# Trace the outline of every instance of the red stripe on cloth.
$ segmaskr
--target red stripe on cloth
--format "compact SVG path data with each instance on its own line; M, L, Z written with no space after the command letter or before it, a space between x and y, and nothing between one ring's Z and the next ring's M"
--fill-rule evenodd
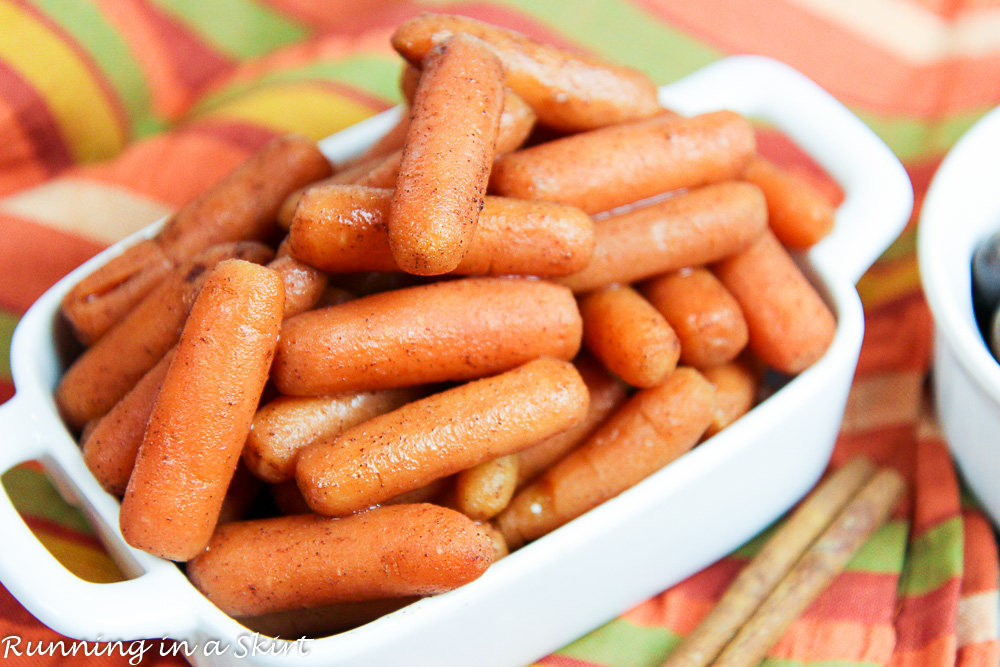
M544 665L554 667L606 667L605 665L576 658L552 654L538 660L535 664Z
M666 591L630 609L621 617L637 625L645 627L663 627L681 635L690 634L712 608L746 563L744 560L731 557L726 557L693 575Z
M183 85L192 90L198 90L218 76L230 70L234 64L231 60L209 46L190 28L149 2L135 2L135 8L161 41L161 46L165 47L164 55L168 56L174 65L173 69L177 80Z
M964 645L958 648L955 664L955 667L996 667L1000 662L1000 647L996 641Z
M964 568L962 584L962 596L969 596L981 593L997 591L1000 580L1000 565L994 531L987 519L979 510L966 509L962 513L964 532Z
M882 427L876 430L856 433L842 433L838 438L834 453L831 459L831 465L836 466L841 465L853 457L859 455L864 455L879 464L888 464L899 465L899 452L908 450L913 447L914 433L914 427L910 423L886 427Z
M831 620L854 622L870 626L891 624L895 612L898 575L894 573L879 573L856 571L844 571L833 582L804 612L802 618L810 618L818 621Z
M34 149L33 157L36 164L45 170L46 176L50 177L65 169L73 164L73 158L58 123L45 102L30 83L25 80L5 63L0 60L0 90L4 91L5 102L12 115L11 124L16 124L30 139ZM0 168L5 168L13 162L17 161L14 155L10 154L5 142L0 142ZM1 126L9 124L0 117ZM2 133L6 136L7 130Z
M858 363L857 374L861 376L877 373L902 370L921 371L929 367L933 338L933 322L922 294L912 293L866 312L864 341Z
M77 58L90 73L99 89L103 92L108 103L117 121L123 138L127 141L131 134L131 124L123 104L116 90L107 77L104 71L88 52L80 46L75 37L48 16L29 3L24 0L15 0L20 7L41 25L58 37Z
M899 612L896 619L897 641L897 651L917 651L941 638L954 635L955 624L957 617L957 604L961 583L958 577L949 580L936 589L922 596L909 596L902 598L899 604Z
M231 146L246 152L247 156L259 150L278 135L276 131L256 125L232 121L203 120L184 129L186 133L197 135L203 135L222 140Z
M29 132L31 127L26 127L16 118L20 105L0 96L0 135L5 139L0 144L0 197L6 196L26 188L39 184L51 176L50 170L44 162L38 159L35 145Z
M15 393L15 387L11 382L4 380L0 380L0 404L1 404L11 399Z
M751 3L734 3L728 0L698 0L691 2L676 2L669 0L635 0L664 22L670 23L728 53L749 53L769 56L788 63L814 80L844 102L884 114L936 118L940 112L940 97L947 91L954 67L946 62L927 67L913 65L872 44L850 31L818 16L799 4L785 0L761 0ZM992 98L985 91L973 108L981 107Z
M913 488L916 490L911 531L911 541L929 530L958 515L960 508L959 502L960 492L950 455L944 443L940 438L924 436L917 440L915 479Z
M101 246L89 240L72 235L7 214L0 214L0 237L4 241L0 246L0 273L4 278L0 282L0 307L21 314L50 287L67 273L101 250Z
M104 551L104 547L98 539L92 535L82 533L45 518L32 515L22 515L25 524L34 532L52 536L97 551Z
M240 131L225 131L219 136L204 128L198 131L180 130L164 135L159 135L134 143L115 159L104 163L86 166L76 171L74 175L120 186L139 194L177 208L190 200L241 164L254 151L246 143L254 143L261 138L246 133L241 136Z
M317 3L313 0L270 0L269 4L298 19L309 23L331 33L356 35L382 28L394 29L400 23L421 13L435 9L415 0L377 0L356 5L352 3ZM457 2L437 11L445 13L463 15L498 26L518 31L534 38L560 47L581 50L582 46L570 41L562 34L527 14L506 6L484 2Z

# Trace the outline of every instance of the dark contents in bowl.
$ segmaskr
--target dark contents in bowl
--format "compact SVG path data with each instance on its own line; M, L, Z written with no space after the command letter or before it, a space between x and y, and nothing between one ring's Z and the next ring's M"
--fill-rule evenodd
M972 293L974 313L979 330L995 358L1000 359L1000 232L996 232L978 245L973 255L972 264Z

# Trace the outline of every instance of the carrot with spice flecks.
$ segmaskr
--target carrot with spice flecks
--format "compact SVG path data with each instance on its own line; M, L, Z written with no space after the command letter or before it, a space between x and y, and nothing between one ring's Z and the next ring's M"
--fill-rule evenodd
M477 521L484 521L492 518L506 507L515 492L518 477L519 457L516 453L489 460L460 472L455 477L455 498L456 508L464 514Z
M477 224L477 229L465 256L452 273L464 275L530 275L547 277L571 274L585 267L591 256L594 244L594 226L589 216L576 208L549 202L535 202L487 196ZM388 190L349 185L325 185L312 188L303 196L290 229L288 241L292 254L305 263L330 273L399 270L390 250L387 222L392 192Z
M703 187L675 197L600 220L595 223L595 246L593 256L587 267L577 273L555 280L576 292L585 292L614 283L626 284L653 277L666 272L718 260L745 249L761 235L767 226L766 204L762 192L754 185L737 182L728 182Z
M309 396L467 380L496 374L545 355L570 360L579 350L582 333L579 312L570 291L548 282L523 278L467 278L375 294L321 310L306 312L284 322L271 376L280 392L287 395Z
M176 268L171 275L120 320L96 343L75 360L60 380L56 390L56 401L64 418L72 427L80 427L88 421L105 415L178 341L186 318L194 300L214 266L226 259L237 258L263 264L273 258L273 251L262 243L248 241L213 246L195 256L192 260Z
M759 373L742 359L701 370L705 377L713 384L716 394L716 407L713 420L704 437L711 437L728 426L751 409L756 401L759 382Z
M522 487L581 443L627 399L626 387L623 382L609 374L605 368L589 354L581 354L574 360L574 364L587 387L590 399L587 413L581 422L561 433L550 437L526 449L519 452L518 488Z
M659 386L639 391L595 432L584 444L571 452L517 494L508 506L495 520L512 550L550 532L628 489L682 455L695 445L711 421L714 404L714 393L710 384L694 369L678 368Z
M132 246L87 277L67 293L60 306L80 339L87 344L95 342L130 310L163 279L174 266L190 259L210 246L243 240L264 240L272 233L279 207L288 195L300 188L330 175L332 167L319 150L315 141L295 134L274 139L232 172L182 208L167 221L154 239Z
M243 461L257 477L272 484L294 478L295 463L299 452L313 442L330 437L371 418L392 410L421 396L422 392L409 388L314 397L280 396L259 409L254 417L251 431L242 453Z
M676 368L681 349L677 336L662 314L635 290L626 285L611 285L579 297L579 306L583 323L583 343L606 367L628 383L637 387L651 387L660 383Z
M125 492L148 421L173 354L170 350L151 370L147 372L123 398L81 438L84 460L88 468L104 489L113 495L121 497Z
M473 237L493 161L503 102L502 70L499 62L478 39L457 34L433 49L425 60L414 100L410 122L388 218L389 239L393 257L404 271L421 275L438 275L453 270L463 258Z
M832 230L835 220L835 209L827 197L808 182L794 173L781 168L764 158L757 156L748 163L743 178L761 187L767 200L770 226L775 235L786 246L793 249L806 249L818 242Z
M798 506L733 582L713 609L690 635L673 651L662 667L706 667L714 662L719 653L790 570L802 555L864 485L875 475L876 466L864 457L857 457L844 465L817 486Z
M245 261L228 259L215 268L195 301L156 400L121 507L119 519L123 536L131 546L171 560L188 560L199 554L208 543L218 520L224 496L236 468L264 386L277 339L284 304L283 283L274 271Z
M536 41L522 34L462 16L425 13L402 23L392 36L393 47L412 64L419 65L433 46L455 34L467 34L483 40L503 64L506 83L535 110L541 123L565 131L579 131L651 116L661 111L658 103L656 85L642 72Z
M412 403L361 424L333 438L313 444L300 454L296 468L296 479L310 507L318 513L340 515L356 511L483 462L518 451L579 422L586 412L588 399L586 387L571 363L543 357L496 376L471 382Z
M746 319L749 333L749 347L763 362L784 373L797 374L810 366L826 352L836 334L836 324L833 314L782 245L768 229L749 247L713 265L713 272L738 301Z
M680 362L703 370L728 362L739 354L747 344L748 335L746 321L737 301L711 272L701 266L669 273L646 282L640 288L641 293L666 319L676 333L681 345Z
M442 593L478 578L492 562L493 546L484 531L458 512L426 503L377 508L339 519L310 515L292 516L232 523L219 527L206 551L187 565L187 572L195 586L223 611L236 617L329 605L333 603Z
M556 201L576 206L591 214L599 213L681 188L690 188L738 178L755 149L753 129L745 119L732 112L720 111L689 118L666 113L651 119L608 127L551 141L508 154L497 160L490 178L490 193L509 197Z
M759 663L788 627L832 582L858 550L887 519L905 491L906 483L897 471L883 467L857 493L803 555L720 654L714 663L715 667L751 667Z

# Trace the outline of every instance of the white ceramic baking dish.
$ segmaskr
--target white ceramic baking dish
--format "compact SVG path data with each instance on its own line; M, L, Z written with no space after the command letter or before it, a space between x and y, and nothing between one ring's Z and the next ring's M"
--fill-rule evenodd
M303 652L287 641L268 648L287 653L242 656L250 645L249 631L211 605L188 582L175 565L127 547L118 532L118 502L102 490L86 470L78 448L57 415L52 393L61 369L58 351L64 332L56 313L60 299L72 284L151 229L124 241L86 263L46 293L23 319L14 336L11 362L17 395L0 409L0 429L5 435L0 454L0 472L28 459L40 459L70 501L81 506L131 580L109 584L86 583L66 571L29 532L4 494L0 499L0 580L27 609L47 625L70 638L107 640L174 637L200 649L189 659L197 665L452 665L507 666L525 664L562 646L720 558L761 530L798 500L814 484L826 466L840 423L862 340L864 318L854 282L900 231L911 212L912 194L908 178L896 158L866 126L818 86L784 64L757 57L734 57L720 62L661 90L662 103L686 115L726 108L769 122L787 133L831 173L846 193L832 234L800 260L837 315L837 334L825 356L730 428L625 493L495 564L482 578L453 592L424 600L351 631L309 643ZM322 148L332 160L357 153L391 126L399 113L392 110L322 141ZM229 649L224 655L204 656L204 649L213 639Z
M1000 107L980 119L954 146L936 172L921 211L918 239L918 256L922 282L935 324L935 350L932 375L936 405L943 431L963 475L996 524L1000 525L1000 367L992 356L975 322L971 293L971 263L974 250L978 243L1000 229L1000 111Z

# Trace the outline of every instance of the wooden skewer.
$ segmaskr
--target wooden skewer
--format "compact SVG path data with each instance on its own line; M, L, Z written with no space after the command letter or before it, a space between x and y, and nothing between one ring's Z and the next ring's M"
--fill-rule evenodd
M664 663L663 667L704 667L710 664L741 627L816 539L861 487L875 475L876 467L871 461L862 457L856 457L841 467L811 492L728 588L715 607L694 631L684 639Z
M715 661L714 667L752 667L760 662L785 631L831 583L857 551L887 519L905 490L905 482L900 474L890 468L882 468L857 494L762 604Z

